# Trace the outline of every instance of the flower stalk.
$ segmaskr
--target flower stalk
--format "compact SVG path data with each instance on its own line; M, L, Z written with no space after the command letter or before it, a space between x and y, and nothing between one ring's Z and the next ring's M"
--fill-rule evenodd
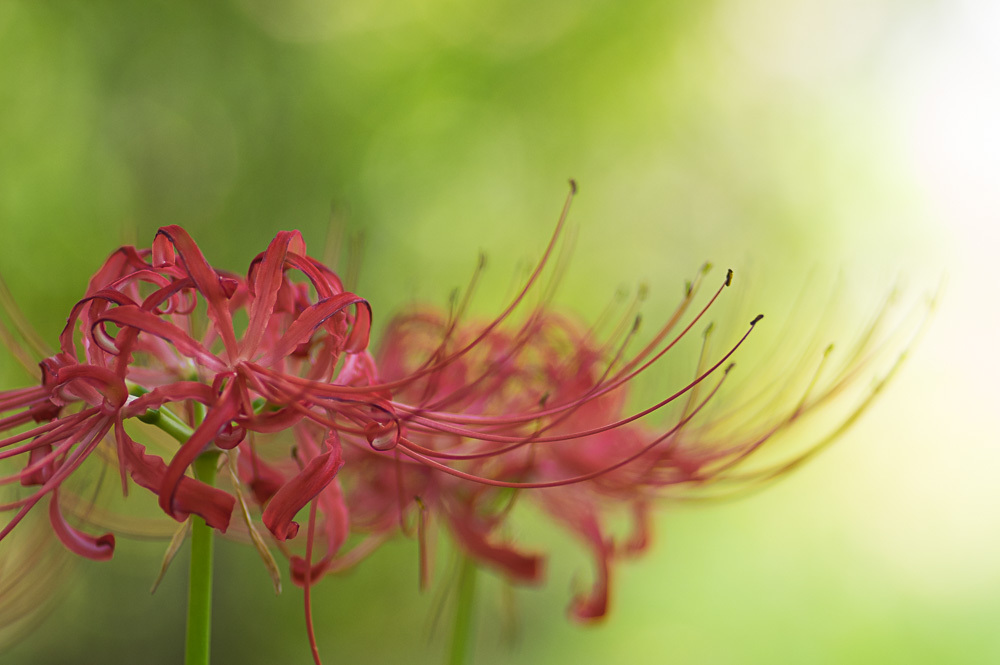
M459 573L455 617L448 663L452 665L465 665L471 662L471 647L473 640L473 625L475 592L477 572L476 562L469 556L462 554Z
M186 629L185 665L207 665L210 661L210 645L212 592L213 530L201 517L192 515L191 544L191 553L189 579L188 611ZM218 452L212 451L204 453L197 458L193 465L197 479L209 485L214 484L217 467Z

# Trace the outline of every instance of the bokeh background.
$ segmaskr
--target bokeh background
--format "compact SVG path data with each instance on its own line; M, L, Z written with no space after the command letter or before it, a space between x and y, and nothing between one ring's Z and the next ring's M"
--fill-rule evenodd
M452 0L154 2L1 0L0 5L0 271L33 325L52 340L94 269L121 242L147 244L160 224L182 223L217 266L240 271L280 228L299 228L319 256L329 237L361 238L357 290L371 300L379 321L408 302L442 302L469 278L481 249L490 263L476 308L488 313L544 245L572 176L582 188L572 213L575 244L559 302L592 320L620 288L649 285L648 317L674 305L683 283L705 259L738 272L732 311L761 310L781 324L759 331L761 348L788 336L812 334L833 293L838 313L820 332L834 340L852 338L894 285L913 303L945 286L929 329L887 394L840 443L798 473L743 501L705 506L665 506L657 518L657 541L648 556L620 567L610 616L600 627L575 626L563 614L573 590L589 580L589 563L570 540L525 517L525 534L553 554L545 587L512 590L485 574L478 608L477 663L1000 663L1000 451L995 422L998 318L993 267L1000 244L1000 55L995 38L1000 12L990 0L707 0L465 3ZM41 585L31 602L52 607L6 642L3 663L175 663L181 660L185 575L182 555L154 597L149 592L165 543L122 539L112 563L77 562L53 589ZM330 663L442 662L448 627L433 617L446 602L454 564L442 546L434 589L418 593L415 542L399 539L346 575L322 581L315 600L320 647ZM218 552L214 649L217 663L310 663L297 588L276 598L253 550L223 541ZM20 386L27 377L3 355L0 386ZM13 537L0 545L0 555L14 559L31 544Z

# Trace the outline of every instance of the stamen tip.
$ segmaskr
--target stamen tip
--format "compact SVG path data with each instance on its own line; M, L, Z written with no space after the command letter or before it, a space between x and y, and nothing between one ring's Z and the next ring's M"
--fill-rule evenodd
M731 285L733 278L733 274L734 274L732 269L728 269L725 284L727 287Z
M578 189L577 181L572 178L569 179L570 191L571 195L575 195L577 193Z
M764 314L759 314L751 321L750 325L753 326L757 324L760 320L764 318Z

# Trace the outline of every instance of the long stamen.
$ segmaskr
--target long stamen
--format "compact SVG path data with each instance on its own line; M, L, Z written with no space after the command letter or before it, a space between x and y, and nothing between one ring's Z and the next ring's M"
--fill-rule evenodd
M728 373L727 370L716 386L697 408L684 420L679 421L675 426L636 452L596 471L552 481L532 482L519 482L498 480L460 471L447 466L420 452L416 452L408 442L399 446L403 453L422 463L459 478L486 485L516 489L536 489L556 487L575 484L596 478L616 470L638 459L675 434L695 416L701 409L717 392Z
M305 618L309 643L315 665L321 665L321 661L315 635L312 612L311 594L312 582L311 575L314 538L317 507L317 501L315 498L310 504L309 518L307 534L305 565L304 598Z
M48 357L54 354L41 337L33 328L18 306L4 280L0 276L0 309L5 312L10 319L15 331L22 338L29 348L31 353L40 358ZM1 322L0 327L4 327Z
M570 207L577 190L575 181L570 180L570 190L555 228L541 258L519 292L503 311L492 321L481 329L479 333L470 342L438 362L398 381L382 383L371 388L381 390L390 390L398 388L429 373L437 371L465 355L474 349L506 320L516 308L520 305L539 277L552 255L557 241L561 235L567 219Z
M722 290L730 283L730 276L691 322L662 349L640 365L638 360L648 355L655 347L652 343L610 379L605 386L590 395L588 399L595 399L625 385L654 364L675 346L697 323L721 294ZM460 414L433 413L435 421L477 424L510 424L514 421L509 417L496 417ZM546 408L523 416L524 421L551 416L573 406L569 404ZM398 403L394 406L401 412L406 413L411 410L407 405ZM662 330L656 337L662 342L664 334ZM676 399L676 395L668 399ZM669 403L665 400L661 405Z

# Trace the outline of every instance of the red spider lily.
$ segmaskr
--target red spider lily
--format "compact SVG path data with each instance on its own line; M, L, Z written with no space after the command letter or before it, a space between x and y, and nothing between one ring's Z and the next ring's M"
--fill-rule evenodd
M3 459L28 454L27 466L4 481L39 486L33 494L1 507L18 512L0 535L6 535L41 498L53 493L113 429L121 475L158 494L163 510L179 520L194 512L220 531L227 529L236 498L221 490L207 486L185 474L195 458L211 444L223 449L236 448L249 431L270 432L293 427L311 407L301 396L281 392L280 377L288 373L329 384L339 361L342 375L352 381L364 380L370 363L345 356L364 354L371 319L365 301L345 291L335 274L305 255L299 233L282 233L251 265L247 281L213 270L183 229L169 226L158 233L152 252L124 248L113 254L92 280L86 296L74 307L60 340L60 352L42 362L42 386L3 393L0 410L12 414L0 422L6 431L34 421L39 425L1 440ZM241 465L257 498L270 504L264 521L280 541L295 533L291 517L337 475L335 465L308 462L293 478L282 478L270 492L261 490L256 464ZM188 438L168 462L148 453L127 433L122 421L173 404L190 414L195 406L205 411ZM339 402L329 399L323 408L328 417L342 410L357 418L359 400L352 395ZM63 522L55 530L73 550L86 553ZM242 339L237 339L232 316L243 310L249 317ZM308 277L306 284L288 281L287 270L296 268ZM195 332L201 302L209 323L199 336ZM104 548L92 554L101 558L108 556L114 539L103 538ZM263 386L259 374L264 368L272 371ZM267 400L268 408L260 411L253 400ZM316 302L309 302L310 286L318 295Z
M59 489L112 431L124 492L129 480L157 495L162 510L179 521L195 513L220 532L227 531L236 502L243 502L242 484L263 510L261 520L278 542L295 537L299 526L292 520L299 510L314 500L324 507L320 527L329 535L323 562L332 561L348 535L346 512L336 486L330 487L341 466L340 431L360 437L373 415L385 412L383 394L371 390L339 391L372 382L375 368L366 352L371 315L365 300L345 291L336 274L307 256L299 233L283 232L251 264L246 280L212 269L188 234L177 226L159 230L151 250L122 249L114 253L91 280L87 292L70 313L57 352L41 362L41 386L0 393L0 431L14 432L0 442L0 459L27 458L21 470L0 480L34 488L31 494L1 505L0 509L17 512L0 533L3 539L37 503L48 497L53 531L70 551L93 559L109 559L114 549L114 535L90 535L69 524L60 510ZM188 474L194 460L209 449L230 451L235 462L234 494L206 485ZM132 438L124 423L132 418L159 423L184 441L168 459L151 454ZM299 442L283 463L267 464L256 453L252 433L263 435L291 430ZM320 403L288 379L292 377L327 388ZM306 420L337 421L316 444ZM294 578L308 587L310 565ZM305 276L299 283L288 278L292 270ZM300 559L293 557L293 572L304 569ZM310 520L309 558L316 516ZM14 346L19 358L28 355L23 347Z

